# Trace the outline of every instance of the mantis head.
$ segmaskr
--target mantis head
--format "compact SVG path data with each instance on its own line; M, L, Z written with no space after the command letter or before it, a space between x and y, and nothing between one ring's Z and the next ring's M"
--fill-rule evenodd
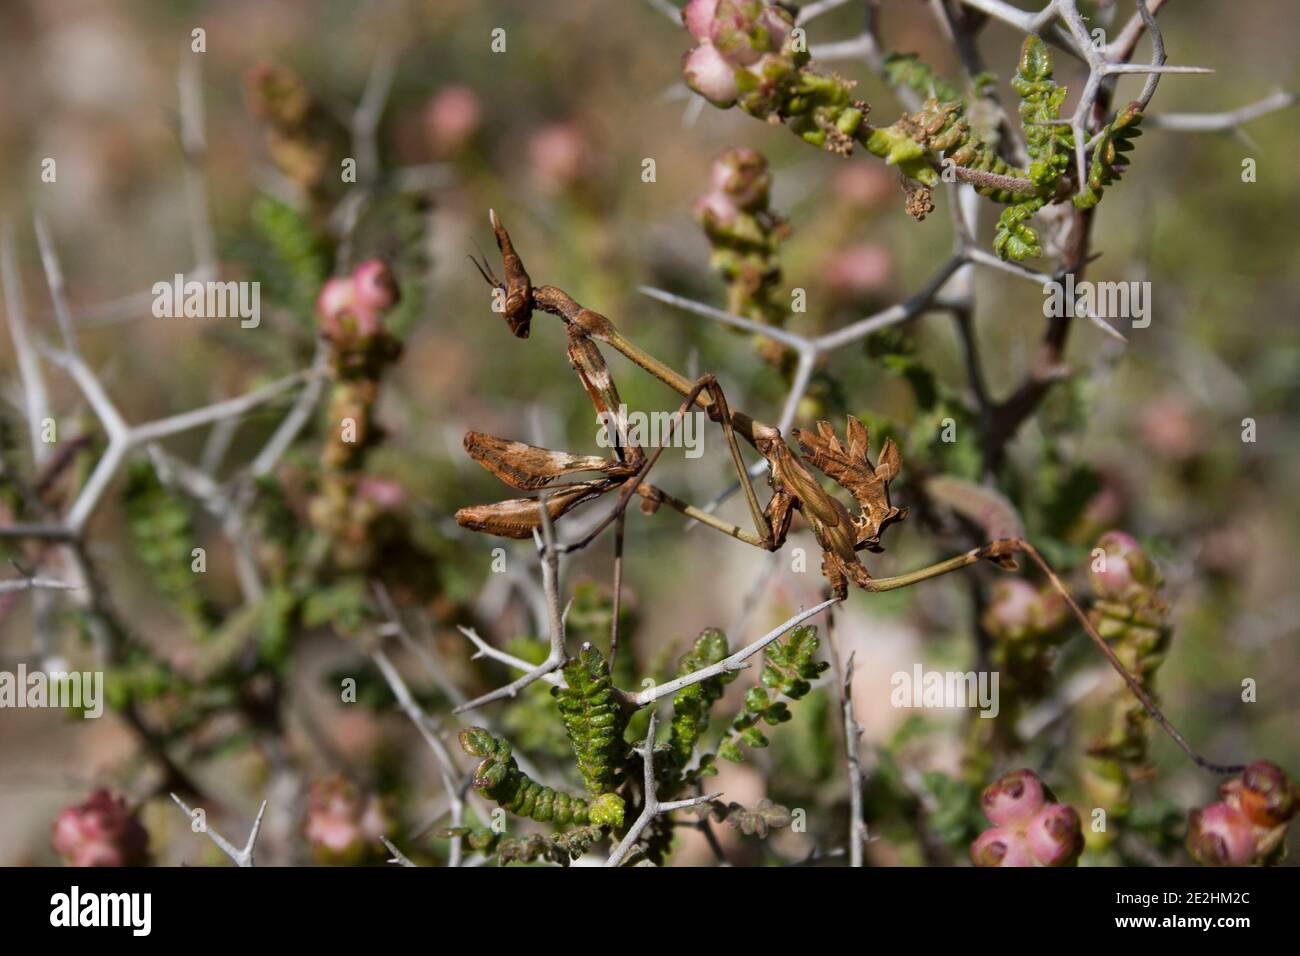
M494 310L503 314L512 332L516 337L525 338L529 336L533 304L533 291L530 278L505 229L494 210L489 210L489 218L503 262L504 280L498 278L485 257L482 263L470 257L485 280L499 292L494 298Z

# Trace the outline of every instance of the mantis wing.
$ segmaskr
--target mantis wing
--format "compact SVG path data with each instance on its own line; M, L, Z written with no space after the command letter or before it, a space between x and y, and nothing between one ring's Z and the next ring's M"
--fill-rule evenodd
M546 486L559 477L573 473L593 471L609 475L628 473L628 469L624 464L614 459L580 455L538 447L477 432L471 431L465 434L464 446L471 457L509 486L524 491L537 490Z
M538 499L520 498L491 504L471 506L459 509L454 516L461 527L509 538L524 539L532 537L533 531L542 526ZM553 522L586 501L599 497L619 483L609 478L571 485L556 491L546 497L546 509Z

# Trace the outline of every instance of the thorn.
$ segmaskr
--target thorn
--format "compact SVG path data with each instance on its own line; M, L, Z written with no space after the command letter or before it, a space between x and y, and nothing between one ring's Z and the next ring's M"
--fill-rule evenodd
M1123 343L1128 344L1128 339L1120 332L1091 311L1085 314L1092 323L1113 337Z

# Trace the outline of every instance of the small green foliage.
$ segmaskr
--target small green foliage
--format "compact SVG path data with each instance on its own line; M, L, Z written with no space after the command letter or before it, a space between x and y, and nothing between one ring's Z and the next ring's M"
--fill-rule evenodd
M754 808L748 808L736 802L724 803L720 801L713 801L708 805L710 818L715 822L726 822L728 826L744 834L766 838L771 830L782 829L791 825L795 817L788 808L764 797Z
M670 757L675 767L681 768L686 766L708 724L712 707L723 695L726 686L736 678L736 672L727 672L685 687L674 696L669 746ZM721 630L711 628L702 631L691 650L681 658L676 676L683 676L723 660L730 653L726 636Z
M438 828L433 835L441 839L462 838L471 849L489 856L496 854L498 865L505 866L512 862L529 863L545 860L566 867L579 858L604 837L605 831L600 825L584 825L563 832L547 834L531 834L520 837L507 837L489 828L473 828L465 826Z
M744 761L741 744L754 748L766 747L769 741L758 725L776 726L792 719L786 700L801 700L811 689L811 681L816 679L830 666L827 662L814 660L821 644L814 626L802 626L793 630L785 640L775 642L767 648L759 684L747 690L742 709L731 722L729 737L719 746L718 755L733 762Z
M902 449L904 459L913 462L916 470L977 477L980 466L979 448L975 443L954 441L952 428L959 434L978 427L977 416L963 397L941 381L924 357L918 353L915 340L911 334L898 328L873 333L865 339L865 352L884 370L903 379L911 391L917 410L909 428L868 408L855 412L873 435L892 438Z
M921 774L921 781L929 799L928 821L936 836L945 843L954 848L965 848L986 826L980 804L981 789L967 781L949 776L939 771L927 771Z
M1019 109L1026 145L1031 161L1026 176L1040 190L1037 196L1020 198L1000 215L995 235L994 250L1000 258L1019 261L1040 256L1042 252L1037 234L1029 224L1029 220L1054 197L1063 176L1069 168L1075 144L1070 126L1061 122L1061 109L1068 91L1054 82L1051 57L1044 42L1033 34L1024 40L1018 69L1010 84L1021 97Z
M806 695L811 688L811 681L816 679L830 666L828 662L814 660L820 645L816 627L802 626L793 630L785 640L776 642L769 646L765 654L765 664L761 679L764 686L791 699L799 699Z
M266 282L268 298L272 301L286 304L307 327L312 323L315 297L328 274L329 260L317 231L304 214L285 203L262 195L254 201L251 213L254 229L266 247L266 254L257 258L259 280Z
M621 765L626 753L624 734L627 721L621 702L616 695L605 659L595 647L588 643L583 645L577 657L569 661L563 670L567 687L552 690L589 796L595 798L606 795L618 785Z
M557 760L567 759L572 753L565 729L550 692L552 688L539 680L524 688L501 716L501 727L517 748L530 754L542 755ZM542 663L548 655L549 643L531 637L517 637L506 642L505 648L507 652L534 665ZM569 627L573 631L573 617L576 601L570 612Z
M1047 202L1044 198L1036 197L1007 207L1000 215L995 232L994 251L1000 258L1018 261L1041 256L1041 249L1037 234L1027 223Z
M1061 109L1068 91L1054 82L1051 58L1043 41L1036 36L1030 34L1024 41L1018 70L1010 84L1021 97L1019 109L1027 147L1031 160L1027 177L1043 190L1054 192L1058 182L1069 166L1075 142L1069 125L1060 122Z
M888 81L895 86L906 86L922 97L928 98L932 97L942 102L958 101L962 98L959 90L937 75L930 66L919 59L916 53L903 54L893 53L886 57L884 68Z
M605 836L602 826L590 825L555 834L533 834L523 837L501 839L496 846L498 864L504 866L511 862L528 863L543 859L565 866L578 859Z
M589 824L591 809L587 801L539 784L521 771L514 760L509 742L495 737L484 728L470 727L460 732L459 739L463 750L469 755L482 758L474 773L473 784L478 792L514 814L541 822L550 822L562 827ZM610 800L601 802L598 812L604 820L614 819L616 813Z
M438 839L451 839L459 837L473 850L487 854L495 853L501 841L501 834L489 828L474 828L466 826L437 828L431 834Z
M201 578L192 568L195 537L190 507L184 500L162 485L151 463L142 459L133 463L128 470L123 496L127 517L137 553L152 572L158 590L176 606L188 625L200 635L207 633L211 623L210 609L200 587Z
M1142 117L1140 104L1132 102L1102 131L1100 140L1093 153L1086 186L1073 199L1075 206L1081 209L1092 209L1100 200L1105 187L1118 180L1126 167L1125 156L1133 147L1133 140L1142 135L1142 131L1139 127Z
M173 686L176 676L166 664L156 660L142 650L134 649L128 653L126 659L107 672L105 682L105 698L111 708L122 711L136 704L158 699Z
M623 801L616 793L605 793L591 801L589 809L589 817L591 824L598 827L605 826L617 829L622 827L624 823L625 809Z
M925 147L910 135L908 131L897 125L871 129L864 143L868 151L884 159L887 164L897 166L903 174L927 186L936 186L939 182L939 175L929 166Z
M320 627L329 625L342 634L354 634L359 632L369 618L370 614L365 585L359 577L348 577L333 586L312 591L305 599L302 613L303 623L308 627Z
M603 650L608 648L611 632L613 609L612 591L606 586L589 580L575 581L566 620L566 633L580 645L588 641ZM638 622L634 604L625 600L620 603L619 620L619 632L625 642L634 635ZM619 686L627 686L634 678L635 664L634 655L619 655L611 675ZM542 656L533 663L540 663L545 657L546 645L542 644Z

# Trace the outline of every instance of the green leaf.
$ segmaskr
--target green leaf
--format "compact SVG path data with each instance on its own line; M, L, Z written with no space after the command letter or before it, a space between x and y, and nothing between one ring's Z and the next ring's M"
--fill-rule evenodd
M726 686L737 678L737 672L726 672L688 686L677 692L673 699L673 713L669 738L669 753L676 768L683 768L688 764L696 746L708 726L712 707L723 696ZM701 632L691 650L681 658L677 671L679 677L718 663L728 656L729 648L726 636L721 630L710 628Z
M563 672L567 686L551 688L589 795L595 799L613 790L621 780L621 766L628 752L624 737L627 720L621 702L616 695L605 659L595 647L588 643L582 645L579 655L564 667Z
M1132 150L1136 138L1143 134L1139 126L1143 115L1138 102L1132 102L1101 132L1101 138L1093 153L1086 186L1073 199L1075 206L1081 209L1093 208L1099 202L1106 187L1119 179L1127 164L1122 162L1126 153Z

